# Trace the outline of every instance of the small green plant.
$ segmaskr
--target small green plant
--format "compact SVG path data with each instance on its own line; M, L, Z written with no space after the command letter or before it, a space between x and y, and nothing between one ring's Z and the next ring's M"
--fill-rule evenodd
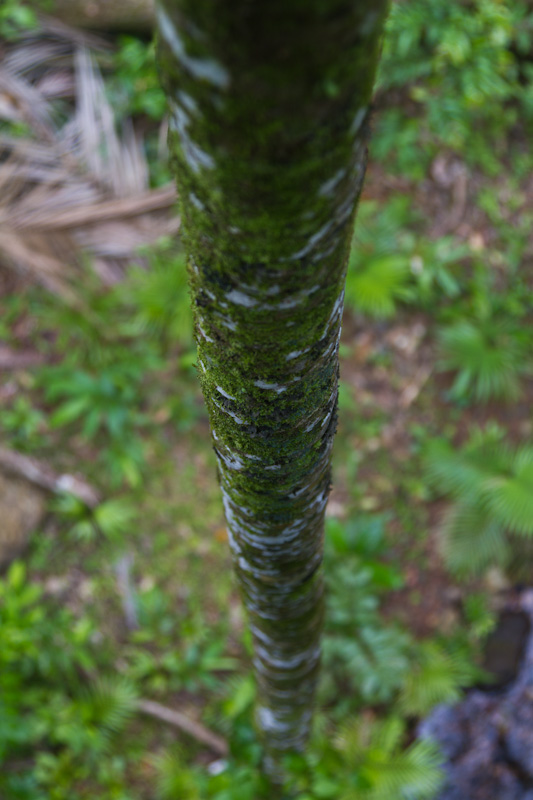
M514 447L502 440L502 432L498 428L475 433L461 449L455 449L447 442L440 440L433 441L427 448L426 462L429 478L439 492L451 494L453 503L444 520L442 531L442 550L447 566L454 572L460 575L481 573L491 565L508 566L514 558L524 557L533 534L533 448L530 444Z
M410 272L410 260L407 251L413 248L412 234L404 227L410 216L405 198L398 197L379 210L375 201L367 201L360 204L347 277L346 288L346 304L355 310L377 317L388 317L394 313L396 302L409 280Z
M479 671L473 665L466 654L459 649L445 648L436 641L426 641L416 645L416 657L412 659L409 672L406 674L399 701L399 706L402 712L410 716L424 716L437 704L457 702L461 698L462 689L472 684L479 675Z
M487 318L476 322L465 319L460 319L446 327L442 328L439 336L441 357L440 364L442 369L458 371L450 393L453 399L486 401L493 399L517 400L521 392L520 376L531 372L530 358L522 330L512 321Z
M108 749L112 735L120 733L136 711L138 697L134 685L128 680L121 676L110 677L97 679L92 686L81 693L80 708L87 724L96 727L102 736L103 748Z
M133 268L130 272L126 283L123 288L123 295L134 310L134 324L137 334L161 337L166 344L179 344L185 347L190 347L192 343L193 327L189 296L185 254L171 240L162 240L157 247L150 249L149 254L150 269Z
M72 367L69 360L58 366L47 367L40 373L39 380L47 401L56 405L50 417L51 428L77 429L81 424L81 434L88 441L96 441L106 438L107 444L100 457L114 486L119 485L124 479L132 486L139 485L144 464L143 444L139 433L146 423L146 419L141 410L143 400L142 387L146 365L132 358L96 368L88 369Z
M177 749L168 750L152 758L152 764L156 774L156 791L158 800L175 800L179 798L183 800L201 800L198 778L191 770L187 768L182 753Z
M480 673L472 665L472 653L452 641L440 642L429 640L418 642L398 626L384 621L379 611L380 597L384 592L400 588L404 582L398 570L384 561L386 553L385 528L386 517L382 515L363 515L346 523L328 519L326 538L326 581L328 590L325 632L323 647L324 673L322 683L322 698L331 703L336 700L336 712L346 711L347 702L339 699L339 687L344 687L344 694L351 698L352 706L382 703L394 704L404 715L422 715L428 713L435 704L457 700L463 689L472 684Z
M436 746L427 741L419 741L405 747L406 726L397 716L378 721L369 715L347 723L335 730L323 720L307 754L287 756L285 764L287 777L283 796L301 800L387 800L405 798L411 800L432 800L442 784L441 758ZM228 758L214 763L209 772L187 766L181 753L175 750L160 754L153 761L157 771L157 797L161 800L173 800L177 795L183 800L265 800L272 797L272 790L260 773L261 750L254 741L253 730L249 722L242 730L240 748Z
M101 642L98 650L92 642L99 633L87 617L76 618L66 607L51 602L38 584L29 579L24 564L14 561L4 579L0 580L0 795L11 800L83 800L89 791L93 797L123 797L118 792L125 789L124 760L116 759L115 742L136 709L137 694L132 683L123 677L98 677L96 671L96 654L104 662Z
M0 426L9 438L11 444L17 449L23 452L29 452L43 445L45 441L46 419L44 413L33 405L27 397L17 396L11 407L3 410L0 421Z
M384 207L373 201L364 201L360 204L349 263L346 286L346 302L348 307L371 316L385 318L393 315L399 302L426 308L440 301L457 297L460 292L459 279L463 260L471 254L469 248L449 235L433 241L417 233L418 221L404 196L393 197Z
M468 626L469 634L481 641L492 632L497 623L497 616L495 610L491 605L489 595L479 592L474 592L465 597L463 603L463 610Z
M128 118L135 115L144 115L156 121L160 121L166 112L166 100L157 73L155 61L155 41L145 41L130 35L122 35L118 39L116 52L113 56L112 70L106 82L107 91L118 119Z
M19 3L17 0L4 0L0 9L0 37L9 40L18 38L22 33L38 28L38 19L35 10Z
M326 539L326 580L328 591L325 635L323 645L323 670L322 693L323 699L331 701L338 696L339 686L343 685L352 702L367 703L390 701L400 688L409 665L408 652L410 641L408 636L396 626L384 623L379 612L379 597L384 591L402 586L402 578L395 568L386 564L382 559L385 543L385 517L377 516L363 516L344 524L334 519L328 520Z
M137 516L135 506L131 499L127 497L111 498L100 503L94 510L87 507L79 498L69 494L62 494L56 498L52 505L52 509L59 517L68 524L70 535L81 541L93 541L99 532L109 539L117 541L122 540L130 533L133 523Z
M429 800L435 797L442 783L441 758L437 747L429 741L417 741L405 748L406 725L399 717L393 716L378 720L369 715L347 722L334 734L326 728L321 733L307 757L291 759L292 775L288 782L289 788L299 800L390 800L394 798L409 798L413 800Z
M531 119L524 82L532 78L521 71L521 60L531 47L532 13L525 3L514 3L509 0L454 0L443 5L439 0L413 0L408 3L393 3L388 20L378 84L381 89L407 88L410 120L405 119L406 115L390 109L378 122L373 151L383 157L391 153L403 172L416 179L423 178L429 161L444 145L494 173L500 170L505 146L503 136L522 116ZM412 119L418 107L419 119ZM396 138L395 131L400 132L400 139Z
M117 364L95 371L72 369L66 365L47 369L45 375L45 397L48 402L60 402L50 419L52 427L62 427L74 422L82 422L81 431L85 438L92 439L100 432L107 434L113 439L120 440L143 421L139 411L140 395L140 385L143 375L137 364L133 362Z

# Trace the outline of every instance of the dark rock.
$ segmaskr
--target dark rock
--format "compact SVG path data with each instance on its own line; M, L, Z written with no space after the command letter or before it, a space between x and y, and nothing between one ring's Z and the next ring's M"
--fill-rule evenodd
M485 665L498 675L500 691L495 691L494 685L488 686L489 692L479 689L469 692L462 701L454 706L439 706L417 727L420 738L431 738L439 744L446 761L445 766L446 784L436 800L533 800L533 634L533 590L522 592L520 602L521 612L514 610L503 615L498 636L493 638ZM501 691L502 684L508 687Z
M493 677L493 681L487 685L487 689L503 688L516 679L523 660L524 654L531 628L531 624L528 614L522 611L508 610L501 613L496 627L487 639L482 667Z
M483 770L479 770L475 764L463 765L457 765L450 771L448 784L438 797L438 800L523 800L524 787L509 768L504 763L494 763Z
M457 708L446 705L438 705L429 716L418 725L418 737L425 739L431 739L439 744L441 750L446 759L453 760L464 750L467 739L466 732L457 712Z
M533 779L533 697L528 689L514 698L512 703L507 705L504 712L505 716L506 733L504 739L509 758L530 778Z
M457 787L457 785L452 785L450 784L445 787L438 796L436 800L469 800L468 796L464 794L463 790Z

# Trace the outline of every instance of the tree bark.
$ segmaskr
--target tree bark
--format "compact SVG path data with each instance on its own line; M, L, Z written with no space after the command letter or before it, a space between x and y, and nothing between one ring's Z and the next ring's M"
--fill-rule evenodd
M199 374L210 419L232 554L254 641L254 665L258 685L257 722L265 747L266 772L276 779L284 752L303 749L309 734L319 664L323 598L321 570L324 514L330 487L330 456L336 425L338 354L345 275L355 210L364 178L370 102L386 5L385 0L164 0L157 8L160 71L170 105L170 151L180 196L183 234L190 258L190 279L195 316Z

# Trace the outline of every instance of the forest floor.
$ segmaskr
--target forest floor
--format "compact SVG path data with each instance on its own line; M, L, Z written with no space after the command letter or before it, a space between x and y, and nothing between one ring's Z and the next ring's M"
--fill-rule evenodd
M158 276L167 261L183 276L183 255L178 246L153 242L176 231L168 197L151 213L152 194L133 222L128 214L113 220L113 229L72 225L67 241L31 239L35 252L17 259L0 221L0 447L32 459L50 476L73 475L98 493L100 502L91 509L67 492L50 492L0 467L0 561L16 598L10 618L24 646L7 666L36 677L50 705L49 718L41 709L43 694L24 702L25 679L9 688L8 723L0 731L0 764L6 752L0 795L8 800L148 799L170 797L170 776L180 799L200 797L188 783L187 765L209 766L215 778L220 756L189 735L146 715L134 714L107 748L112 723L99 722L94 697L103 697L100 676L119 675L144 699L154 700L250 750L248 763L255 764L249 713L254 690L250 680L250 642L232 572L208 423L196 378L184 284L148 283L140 273ZM477 398L470 364L444 365L442 330L478 318L490 326L493 297L503 300L494 315L521 340L531 341L533 245L529 223L533 206L533 173L514 178L504 169L495 175L444 147L434 154L421 178L395 170L371 153L354 250L375 239L368 258L380 261L380 242L391 238L410 267L386 299L393 309L382 318L348 301L343 322L338 432L333 458L333 487L328 507L328 531L361 524L370 544L350 554L359 581L349 614L379 605L379 614L364 619L365 645L347 623L336 620L349 583L332 589L326 632L325 680L320 695L321 718L342 725L358 711L376 720L406 694L404 684L386 672L388 661L416 672L423 660L414 643L436 643L443 666L451 652L479 665L486 636L518 583L497 562L464 581L448 569L442 556L442 528L451 497L427 476L426 448L441 437L460 451L476 429L500 429L499 438L517 445L531 440L533 396L531 351L520 364L511 352L511 378L519 384L518 396ZM44 39L64 48L56 65L31 69L27 81L61 110L44 133L56 136L74 106L74 45L49 30ZM14 115L13 87L0 86L8 130L0 129L0 171L9 163L10 137L35 141L35 119ZM65 648L65 674L78 670L85 686L95 686L92 705L78 690L56 683L32 651L34 641L44 662L56 663L58 649ZM152 158L165 135L143 109L135 118ZM481 676L451 669L439 700L450 699ZM23 593L32 586L51 626L38 633ZM169 176L150 162L151 178L135 190L144 199ZM78 253L82 241L88 255L55 274L54 262L59 252ZM421 258L432 279L429 293L417 281ZM117 200L117 186L107 186L91 203ZM134 229L143 253L108 241L126 241ZM243 772L241 798L255 798L250 776ZM369 671L380 677L382 688L361 688ZM130 57L123 44L117 71L123 77ZM375 119L393 103L392 93L379 100ZM25 574L20 578L7 566L16 554ZM302 783L307 798L332 796ZM232 800L225 787L204 796ZM335 571L341 567L342 552L328 555ZM417 713L403 710L410 732ZM151 65L141 79L154 87ZM520 153L527 149L526 138L513 144ZM12 515L15 490L21 513ZM468 374L456 392L457 374ZM18 52L30 53L31 37ZM17 47L5 41L4 56ZM30 213L24 237L32 236ZM53 731L54 713L62 724Z

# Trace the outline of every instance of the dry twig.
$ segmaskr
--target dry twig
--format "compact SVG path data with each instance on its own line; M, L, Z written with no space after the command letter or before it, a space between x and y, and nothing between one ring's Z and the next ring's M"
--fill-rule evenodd
M8 47L0 69L0 119L26 123L32 133L24 139L0 135L0 263L39 281L52 291L72 300L86 262L81 253L88 254L95 270L104 284L111 284L121 279L131 260L139 261L138 248L177 231L180 222L172 211L176 192L171 185L157 189L150 189L147 163L141 138L127 121L119 134L111 105L106 95L104 83L88 47L100 49L99 40L71 30L66 26L48 21L38 36L31 34Z
M181 713L168 708L156 702L148 700L142 699L138 701L138 709L151 716L175 726L192 737L203 744L207 745L211 750L221 756L227 756L228 752L228 747L227 743L224 739L203 726L201 723L193 720Z
M7 472L20 476L43 489L55 493L68 493L74 495L91 508L95 508L101 501L99 493L90 485L78 477L67 474L59 475L48 466L39 461L4 447L0 447L0 467Z

